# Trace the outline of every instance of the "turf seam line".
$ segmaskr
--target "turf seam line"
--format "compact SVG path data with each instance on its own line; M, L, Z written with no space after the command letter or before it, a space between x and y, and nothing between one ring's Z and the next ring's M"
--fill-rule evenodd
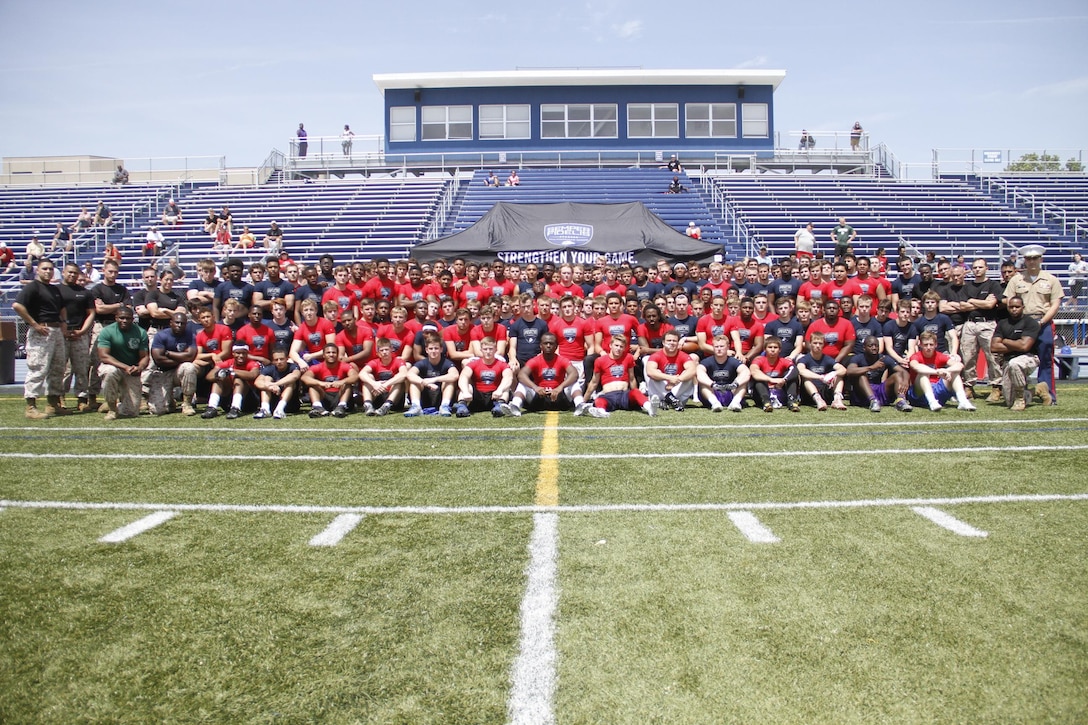
M173 510L178 512L324 514L358 513L368 515L454 515L555 513L666 512L760 510L830 509L958 505L1004 503L1036 503L1066 501L1088 501L1088 493L1069 494L1005 494L969 497L944 497L776 502L664 503L592 504L567 504L543 507L534 505L445 507L441 506L331 506L284 504L240 504L125 502L88 502L0 500L0 508L79 510Z
M755 515L749 511L730 511L726 514L732 522L751 543L778 543L780 540L770 529L763 525Z
M950 448L891 448L887 449L740 451L705 451L666 453L640 453L632 452L577 454L504 454L482 455L402 455L386 454L364 455L260 455L189 454L167 453L158 455L144 454L140 457L145 460L202 460L256 462L302 461L307 462L424 461L506 461L632 459L750 458L767 457L907 455L930 454L955 454L1052 452L1088 450L1088 445L1013 445L1006 446L973 446ZM129 460L131 453L58 453L2 452L0 458L22 459L85 460Z
M316 547L320 546L331 547L336 545L361 522L364 517L362 514L346 513L339 515L321 532L311 538L308 545Z
M911 509L916 513L943 528L964 537L984 538L988 536L988 532L980 530L939 509L927 506L916 506Z
M100 543L121 543L164 523L177 515L178 511L158 511L115 530L98 539Z

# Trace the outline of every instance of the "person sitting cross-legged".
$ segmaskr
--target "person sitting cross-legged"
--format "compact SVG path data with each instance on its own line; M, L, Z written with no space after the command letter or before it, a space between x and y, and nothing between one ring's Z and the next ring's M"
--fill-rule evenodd
M231 393L231 403L226 416L229 420L237 419L241 415L245 396L249 392L251 383L256 380L260 366L258 362L249 358L249 346L243 343L235 343L231 349L231 357L216 364L208 373L207 379L213 383L207 406L201 417L205 419L215 418L218 414L219 405L223 395Z
M321 361L311 365L301 376L301 382L306 387L311 403L310 418L332 416L339 418L347 417L355 383L359 381L359 374L352 364L340 359L338 346L334 343L326 343L323 349L323 356Z
M260 420L269 417L276 419L285 419L289 407L294 407L293 413L298 411L297 387L301 377L301 372L297 364L291 361L287 347L283 344L274 346L271 355L271 364L260 367L259 374L253 385L260 395L260 407L253 417ZM271 408L275 400L275 409Z
M832 397L832 408L838 410L847 409L842 400L846 368L840 364L830 355L824 355L824 333L817 331L810 331L808 341L810 352L799 357L796 364L802 384L803 393L820 412L828 409L826 398Z
M865 338L863 345L863 352L852 357L847 368L847 379L852 382L852 404L857 405L867 405L872 412L878 412L893 399L896 410L909 413L914 407L904 398L908 384L907 372L889 355L880 353L880 339L874 336Z
M925 331L918 335L918 350L910 358L910 371L911 383L908 396L912 403L920 404L925 403L934 412L940 411L953 396L958 400L958 410L975 411L975 407L967 398L960 374L963 366L958 357L953 357L938 350L938 339L936 333Z
M444 354L445 348L441 335L435 332L425 332L423 338L425 356L416 362L409 368L407 377L410 408L404 413L404 417L417 417L423 414L425 409L435 409L443 418L452 416L451 405L459 377L459 372L454 364Z
M363 412L369 416L384 416L403 401L405 384L411 367L399 357L394 355L392 342L389 338L379 337L374 345L378 355L364 365L359 374L360 387L363 400Z
M474 412L482 412L490 409L494 418L513 414L508 403L513 387L513 371L506 362L496 357L497 346L494 338L486 337L480 341L481 357L472 359L466 362L461 372L458 383L459 395L455 410L457 417L467 417Z
M523 406L531 410L548 410L563 411L570 410L574 399L573 393L580 377L578 368L568 360L557 353L558 339L556 333L548 332L541 335L539 344L541 352L525 363L518 372L518 384L510 404L511 415L521 416Z

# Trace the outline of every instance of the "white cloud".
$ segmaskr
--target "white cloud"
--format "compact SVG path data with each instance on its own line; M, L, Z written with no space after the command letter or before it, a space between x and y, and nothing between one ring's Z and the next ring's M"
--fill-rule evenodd
M1064 97L1084 95L1088 90L1088 76L1036 86L1028 89L1024 92L1024 96L1029 97L1045 96L1048 97Z
M768 62L767 56L761 55L743 61L735 66L738 69L757 68L765 66Z
M612 26L613 32L620 38L626 40L636 39L642 35L642 20L629 20L624 23Z

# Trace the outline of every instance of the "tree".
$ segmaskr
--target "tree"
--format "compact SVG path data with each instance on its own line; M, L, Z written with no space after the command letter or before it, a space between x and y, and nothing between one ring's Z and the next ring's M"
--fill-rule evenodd
M1042 154L1028 153L1021 156L1018 161L1010 163L1005 170L1011 172L1083 172L1085 167L1083 163L1073 158L1066 161L1063 169L1060 156L1044 153Z

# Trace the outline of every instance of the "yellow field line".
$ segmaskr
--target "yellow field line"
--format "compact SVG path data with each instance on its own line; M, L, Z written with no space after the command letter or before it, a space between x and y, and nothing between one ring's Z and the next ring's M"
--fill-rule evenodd
M554 411L549 411L546 415L541 450L541 458L536 490L535 505L540 506L558 506L558 461L556 457L558 453L558 427L559 413Z

